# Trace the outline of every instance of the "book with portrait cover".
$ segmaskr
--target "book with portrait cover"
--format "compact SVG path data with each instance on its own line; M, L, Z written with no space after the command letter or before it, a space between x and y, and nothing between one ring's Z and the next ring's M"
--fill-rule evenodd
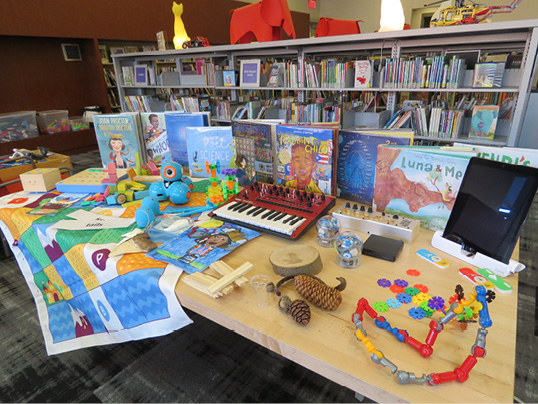
M337 145L336 138L337 130L334 126L312 125L276 125L276 156L277 178L278 184L288 187L309 192L322 193L335 196L336 190L336 180L335 175L336 153L335 149Z
M273 184L276 176L276 168L274 165L276 124L249 121L245 120L234 120L232 123L232 131L235 151L234 160L239 186L247 186L254 181Z
M165 124L167 131L168 144L171 156L173 160L182 165L185 170L188 166L189 162L187 150L186 127L198 127L209 126L209 112L190 113L180 112L167 112L165 115Z
M475 105L472 112L471 122L469 134L469 138L488 139L493 139L494 137L498 119L499 109L499 105Z
M147 161L160 165L165 158L170 155L164 112L141 112L140 114L145 148L146 152Z
M135 153L139 153L142 164L146 164L146 155L141 132L139 114L138 112L125 112L117 114L97 114L93 116L94 127L103 167L107 168L108 163L113 162L117 168L127 169L136 165Z

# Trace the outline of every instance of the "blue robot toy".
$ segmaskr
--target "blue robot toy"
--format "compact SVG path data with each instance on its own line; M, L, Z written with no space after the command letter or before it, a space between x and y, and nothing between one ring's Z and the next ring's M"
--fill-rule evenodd
M135 216L138 227L144 228L151 224L155 221L155 217L161 214L159 205L159 201L164 201L168 199L173 203L179 205L187 203L191 198L193 186L192 180L188 177L183 175L183 170L180 164L170 159L166 159L163 163L160 171L163 181L154 182L149 189L149 196L143 199L141 205L136 211Z

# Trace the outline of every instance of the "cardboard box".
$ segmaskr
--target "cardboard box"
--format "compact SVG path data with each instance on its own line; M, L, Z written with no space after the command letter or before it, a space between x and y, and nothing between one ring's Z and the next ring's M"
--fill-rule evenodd
M30 171L34 168L28 160L21 160L11 163L3 163L1 158L0 161L0 184L19 179L20 174ZM71 162L70 157L65 155L53 153L51 153L44 159L40 160L35 163L35 168L60 167L66 167L73 169ZM0 196L23 190L21 184L22 183L18 182L4 187L0 187ZM39 154L39 150L34 150L34 153Z
M61 179L60 170L57 168L38 168L20 175L20 179L24 190L30 192L46 192L55 189L56 185Z

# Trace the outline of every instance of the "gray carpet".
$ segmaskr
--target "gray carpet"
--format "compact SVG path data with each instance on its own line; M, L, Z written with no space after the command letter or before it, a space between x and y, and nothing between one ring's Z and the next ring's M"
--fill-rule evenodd
M279 356L194 313L186 311L195 323L168 336L102 347L84 349L49 357L46 354L33 300L14 258L5 257L0 264L0 402L356 402L353 392ZM536 317L538 251L538 206L536 202L521 238L521 261L530 266L520 277L515 397L524 402L538 402L536 341L537 340ZM94 165L99 159L97 151L71 157L76 172Z

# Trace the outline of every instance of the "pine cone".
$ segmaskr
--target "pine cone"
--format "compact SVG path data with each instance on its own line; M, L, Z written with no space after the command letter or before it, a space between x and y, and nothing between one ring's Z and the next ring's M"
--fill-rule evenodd
M310 308L306 302L302 300L294 300L289 307L289 313L296 322L303 325L307 325L310 322L311 316Z
M297 290L306 300L319 307L329 310L334 310L339 307L342 301L340 291L327 285L317 278L305 275L298 275L294 277L294 283Z

